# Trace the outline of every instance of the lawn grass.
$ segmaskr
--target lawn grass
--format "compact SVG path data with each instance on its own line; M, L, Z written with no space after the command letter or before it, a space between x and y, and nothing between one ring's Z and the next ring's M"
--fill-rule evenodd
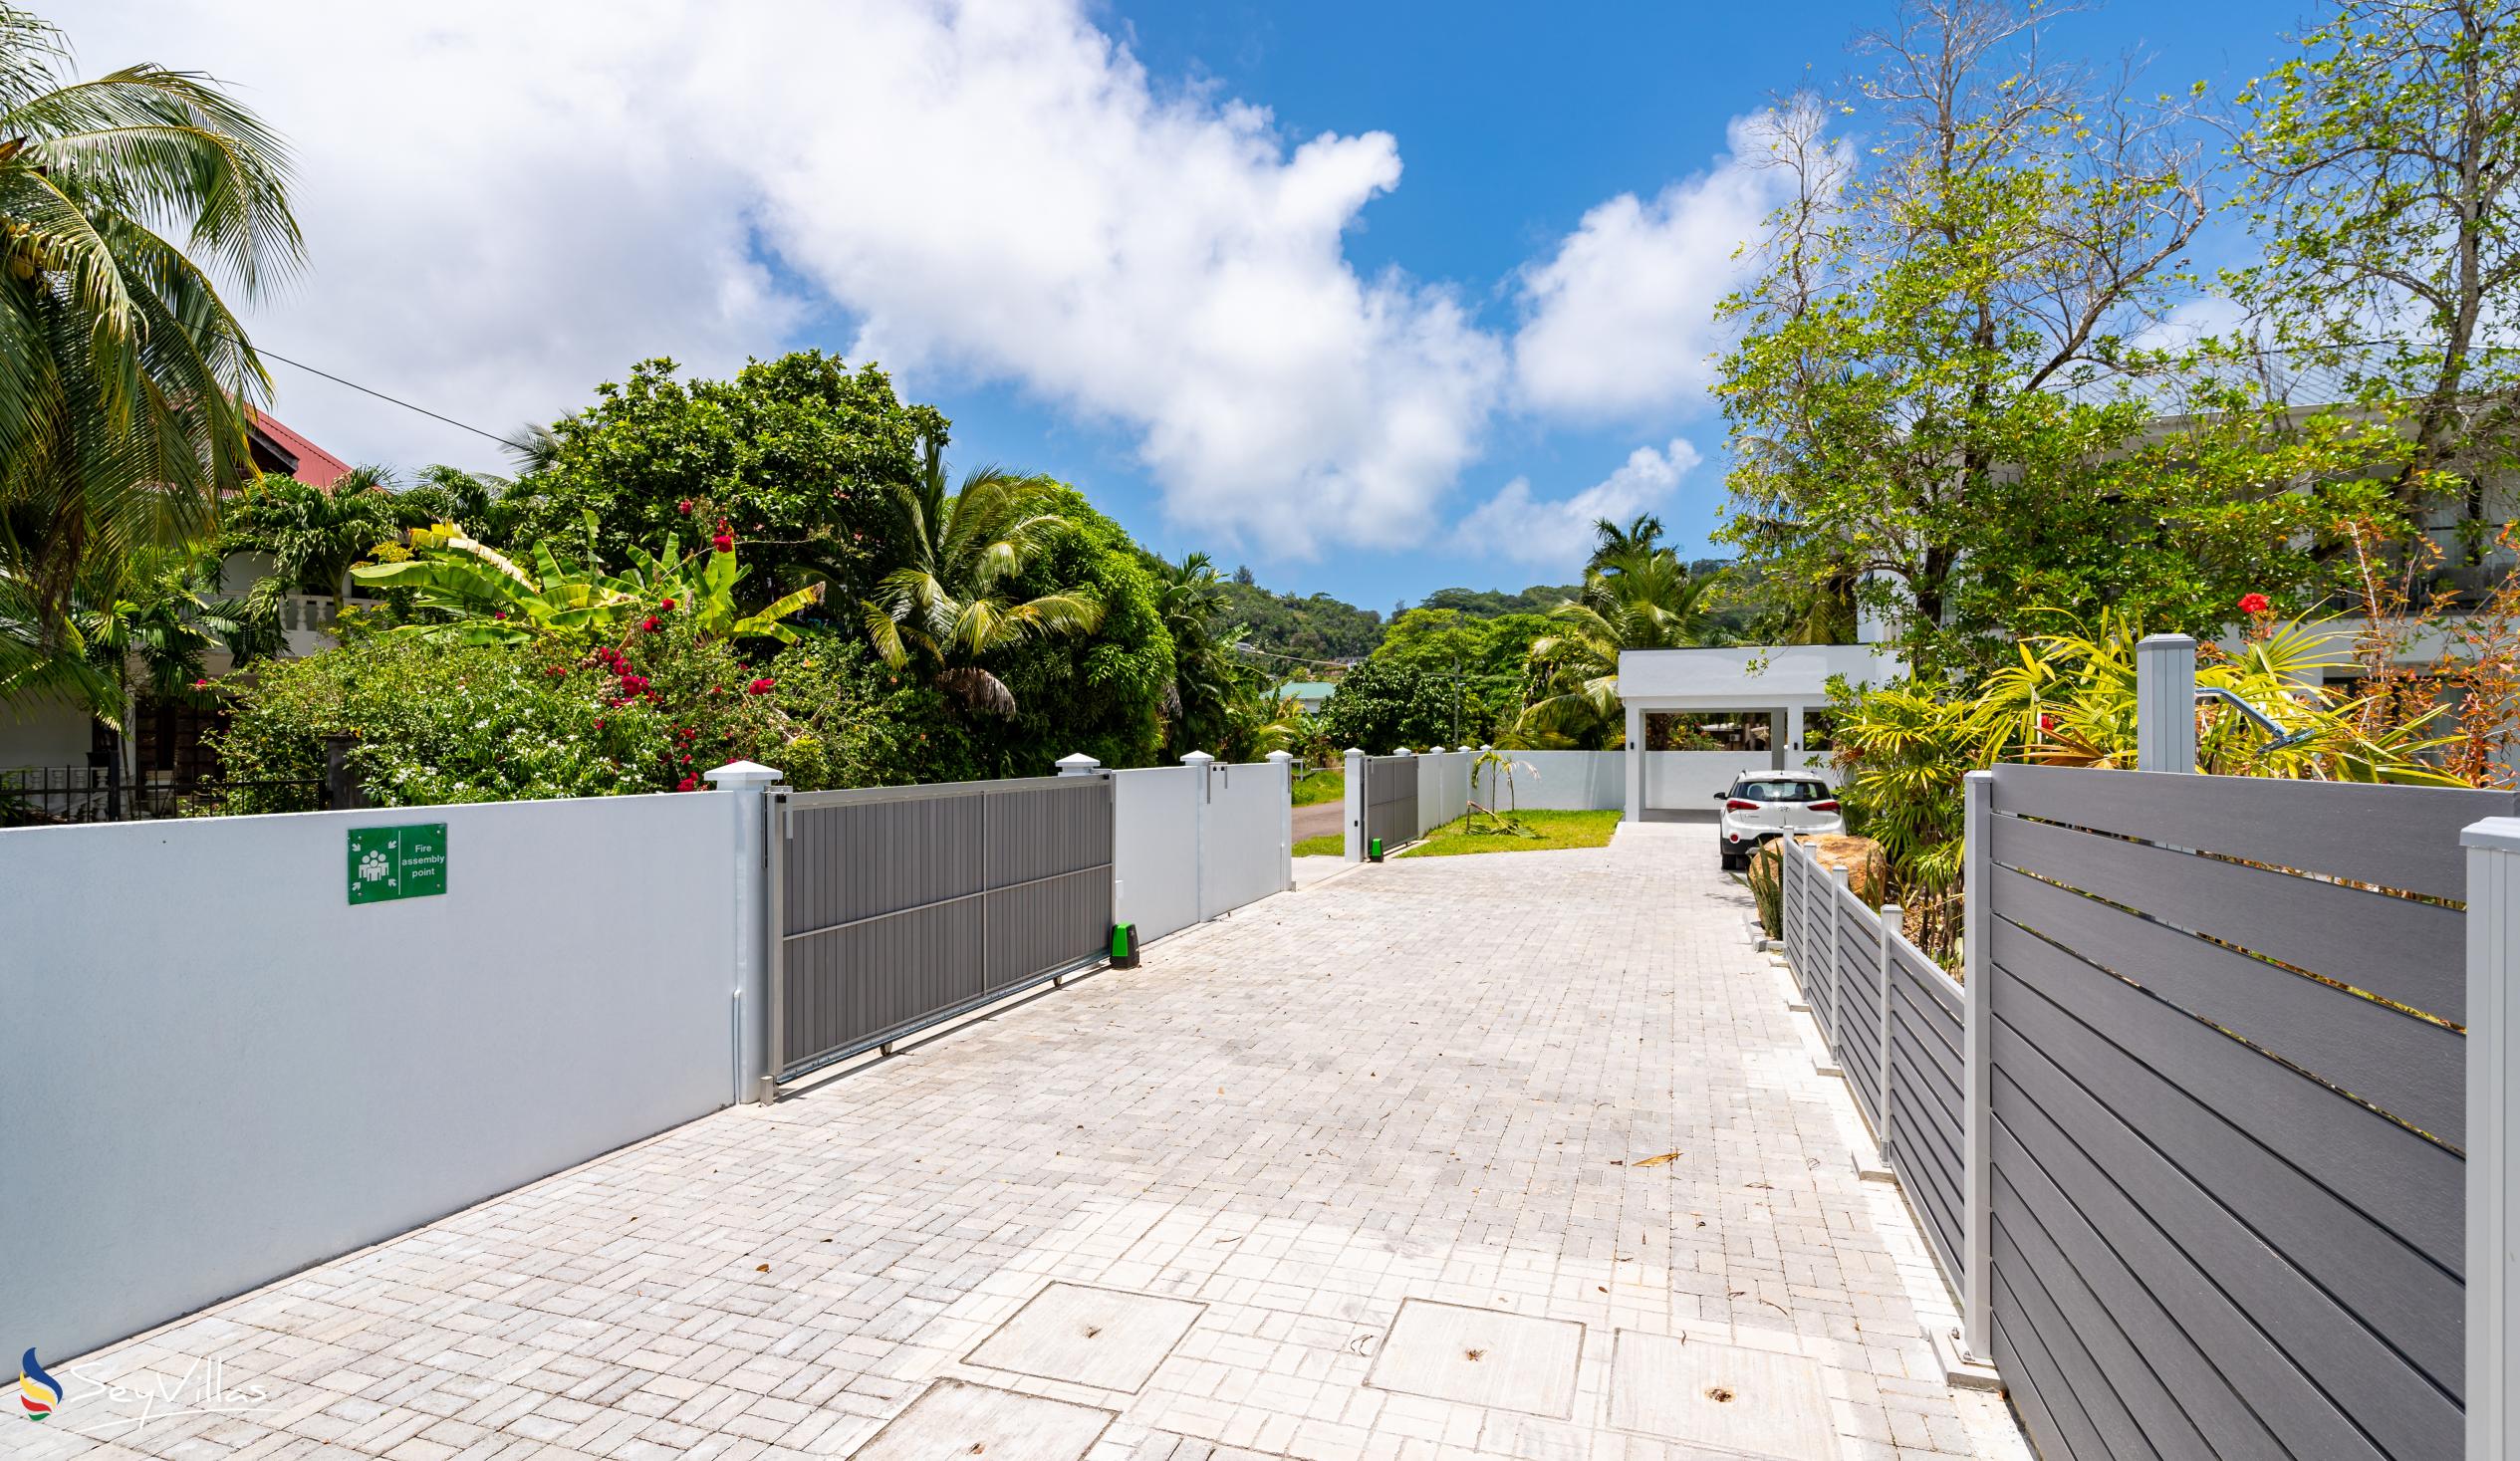
M1291 855L1297 856L1320 855L1343 855L1345 851L1344 833L1334 833L1300 840L1294 845Z
M1302 773L1292 784L1292 806L1306 806L1341 800L1345 797L1344 770L1315 770Z
M1617 810L1599 811L1527 811L1515 815L1535 837L1472 834L1467 829L1470 819L1464 818L1435 829L1416 847L1402 856L1434 856L1592 848L1607 846L1623 813ZM1477 819L1483 827L1489 821L1483 814Z

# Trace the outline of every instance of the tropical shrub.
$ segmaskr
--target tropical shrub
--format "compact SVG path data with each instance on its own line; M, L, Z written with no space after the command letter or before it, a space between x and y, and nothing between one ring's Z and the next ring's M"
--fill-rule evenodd
M412 532L409 558L351 569L353 579L370 588L408 593L410 607L420 613L394 631L450 642L521 644L544 638L572 644L600 641L620 644L632 632L653 632L671 621L705 637L765 636L793 644L798 634L783 621L822 598L820 584L793 592L750 614L740 611L735 594L744 577L733 538L722 523L709 543L682 553L677 536L668 532L657 555L634 546L627 550L631 566L619 573L605 573L592 562L564 562L544 543L535 543L527 556L531 572L447 523ZM585 528L591 546L599 535L591 518Z
M1772 842L1760 845L1749 860L1747 878L1763 933L1770 939L1782 938L1782 849L1780 844Z
M729 644L683 621L640 636L626 650L603 644L582 652L550 640L518 643L442 641L397 634L369 635L326 653L268 664L233 686L230 722L213 744L228 776L238 782L322 778L328 737L350 737L349 764L369 800L384 806L700 790L706 770L740 758L773 765L800 789L940 780L969 774L974 758L956 738L934 693L886 670L854 641L814 637L760 664L746 664ZM295 809L291 795L241 784L223 809L231 814Z
M520 479L507 498L515 515L513 538L493 540L498 547L571 537L589 512L601 523L597 550L608 562L676 530L725 518L746 541L761 578L748 586L755 606L808 581L831 581L835 603L851 603L872 589L889 485L916 477L923 442L944 443L948 423L933 407L900 401L885 373L870 365L852 370L838 358L805 351L746 365L731 380L678 380L671 360L640 361L625 382L603 384L596 404L553 424L550 462Z
M1321 730L1341 749L1358 748L1380 756L1403 746L1418 749L1449 742L1456 710L1451 686L1421 668L1395 659L1373 657L1349 672L1324 702L1316 717Z
M1861 689L1838 685L1834 760L1845 775L1841 793L1851 831L1877 840L1889 860L1892 894L1905 908L1910 938L1946 963L1958 943L1965 774L2006 761L2127 770L2136 766L2136 646L2143 632L2122 615L2106 613L2093 632L2044 635L2019 642L2015 657L1966 694L1940 695L1922 683ZM2349 664L2342 635L2299 620L2276 622L2253 596L2257 623L2236 655L2205 645L2197 685L2233 693L2282 728L2276 738L2224 702L2201 700L2196 714L2200 771L2212 774L2424 785L2466 784L2428 759L2446 740L2425 736L2435 710L2375 723L2366 704L2317 684L2319 672Z

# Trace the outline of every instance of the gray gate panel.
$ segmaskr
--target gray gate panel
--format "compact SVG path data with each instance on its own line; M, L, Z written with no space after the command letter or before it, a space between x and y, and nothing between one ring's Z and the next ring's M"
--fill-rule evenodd
M772 842L778 912L773 971L779 998L780 1075L788 1077L893 1039L1100 956L1112 917L1113 800L1109 778L1083 777L782 795Z
M2226 1030L2455 1147L2464 1143L2464 1039L2458 1032L2323 982L1999 866L1994 872L2005 918L2080 951L2185 1013Z
M2450 899L2464 899L2465 871L2458 832L2479 819L2520 814L2520 795L2504 792L2131 772L2094 773L2079 769L2003 765L1995 770L1999 804L2006 813Z
M1369 841L1380 837L1387 852L1418 840L1418 757L1382 756L1366 758L1367 797L1365 834Z
M1107 866L1087 868L997 890L988 895L986 923L988 941L987 988L995 992L1071 966L1098 951L1111 926L1111 880Z
M2463 958L2408 958L2410 950L2460 950L2464 915L2456 909L2194 855L2165 849L1998 815L1992 829L1993 859L2002 864L2099 895L2180 928L2199 931L2460 1025L2466 1019Z

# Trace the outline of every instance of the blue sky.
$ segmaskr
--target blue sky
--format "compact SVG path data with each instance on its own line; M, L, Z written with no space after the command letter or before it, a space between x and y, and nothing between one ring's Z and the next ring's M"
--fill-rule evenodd
M1847 40L1886 17L1883 4L1812 3L1792 7L1647 5L1558 8L1542 23L1528 5L1479 4L1426 9L1308 3L1168 3L1113 5L1101 16L1168 86L1209 88L1270 109L1285 136L1380 129L1394 132L1406 170L1398 187L1369 204L1347 239L1347 256L1364 272L1391 268L1456 284L1498 329L1512 324L1511 277L1605 198L1624 192L1647 194L1706 165L1723 148L1725 122L1801 82L1836 83L1854 66ZM1726 552L1705 544L1723 495L1724 427L1717 411L1658 411L1611 424L1570 426L1508 414L1490 422L1481 458L1463 474L1462 496L1478 496L1519 475L1547 494L1576 490L1607 475L1641 441L1678 434L1704 453L1662 514L1685 551ZM934 393L955 420L963 456L1045 465L1075 476L1144 541L1168 554L1214 545L1213 535L1168 523L1126 435L1091 429L1007 386L967 385ZM2287 5L2120 3L2058 23L2056 41L2104 62L2132 49L2151 55L2150 77L2169 89L2197 79L2230 84L2259 72L2299 13ZM1271 588L1332 594L1376 609L1451 585L1511 589L1575 576L1454 550L1345 551L1330 545L1311 561L1216 549L1228 563L1248 561Z
M1330 593L1379 610L1449 585L1511 589L1574 578L1591 507L1656 507L1685 552L1701 548L1723 496L1723 423L1703 391L1711 307L1767 194L1741 122L1796 86L1843 81L1855 32L1890 21L1887 2L1777 7L868 0L717 10L665 0L516 6L451 0L420 13L276 0L241 22L172 0L104 0L68 23L88 70L143 59L204 68L231 82L297 144L312 272L252 315L269 347L496 431L573 408L638 357L665 353L706 373L801 344L876 358L955 420L957 464L990 460L1064 475L1160 552L1201 548L1283 590ZM2106 64L2136 50L2163 90L2206 79L2222 91L2263 69L2299 16L2289 5L2119 2L2055 22L2051 48ZM353 460L500 466L488 443L282 368L280 414ZM345 108L333 79L344 54L363 58L363 105Z

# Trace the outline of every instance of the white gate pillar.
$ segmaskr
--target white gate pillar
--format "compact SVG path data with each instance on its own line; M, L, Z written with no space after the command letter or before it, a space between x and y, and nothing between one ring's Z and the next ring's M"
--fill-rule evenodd
M1364 861L1366 854L1366 767L1367 753L1360 748L1350 748L1344 752L1344 811L1345 819L1343 856L1350 862Z
M781 831L769 825L767 790L781 782L783 772L746 760L725 764L702 775L720 791L735 794L733 900L735 905L734 985L731 996L734 1043L733 1098L736 1102L776 1100L776 1080L783 1063L783 979L774 977L771 941L781 936L779 911L784 891L769 874L773 858L770 839Z
M1645 711L1633 704L1625 706L1625 805L1624 820L1633 824L1641 823L1644 806L1645 754Z
M1270 753L1266 759L1280 769L1282 804L1281 854L1285 868L1284 887L1291 892L1296 886L1293 871L1292 783L1294 779L1294 757L1289 753L1283 750Z
M2520 1445L2520 1418L2515 1418L2512 1395L2520 1375L2520 1083L2513 1079L2512 1062L2520 1056L2520 1000L2513 993L2520 976L2520 818L2493 818L2463 830L2466 863L2466 1109L2465 1380L2467 1461L2506 1461Z

